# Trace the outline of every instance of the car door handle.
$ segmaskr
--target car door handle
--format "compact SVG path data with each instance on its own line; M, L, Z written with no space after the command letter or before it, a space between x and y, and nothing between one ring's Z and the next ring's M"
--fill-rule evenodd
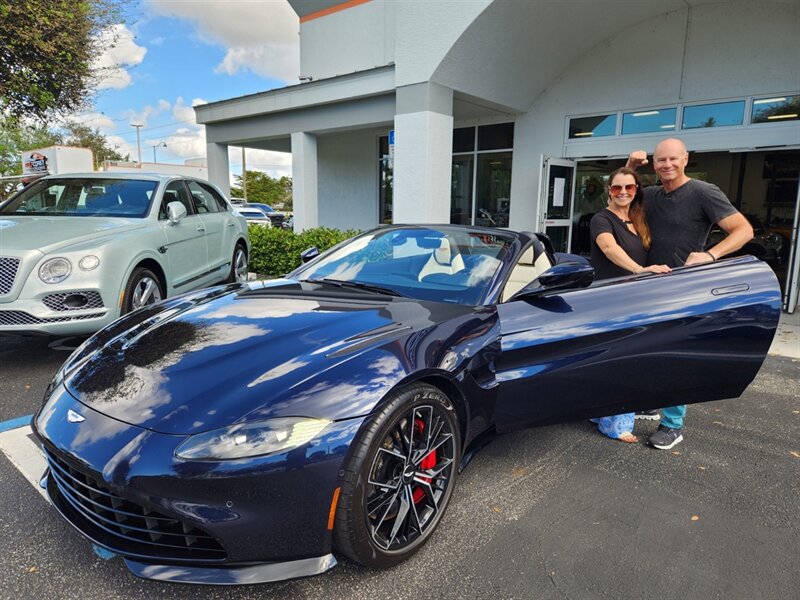
M233 222L230 222L226 225L231 228L232 228L236 226L237 225Z
M201 225L197 227L197 231L201 232L205 232L206 231L205 227Z

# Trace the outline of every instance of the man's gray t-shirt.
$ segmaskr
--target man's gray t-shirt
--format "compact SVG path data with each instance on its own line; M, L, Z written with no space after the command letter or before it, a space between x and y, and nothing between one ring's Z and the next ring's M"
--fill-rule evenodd
M651 186L644 189L644 201L645 215L652 239L648 257L648 264L665 264L671 267L683 266L690 253L703 250L712 225L737 212L725 195L717 186L691 178L687 183L667 194L661 186Z

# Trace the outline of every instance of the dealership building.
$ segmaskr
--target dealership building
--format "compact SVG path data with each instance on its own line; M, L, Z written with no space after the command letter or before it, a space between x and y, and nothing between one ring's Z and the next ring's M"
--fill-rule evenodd
M198 106L196 119L206 127L209 179L229 190L229 146L292 152L295 228L327 227L369 229L381 223L465 223L546 232L560 251L588 252L588 218L605 205L604 178L635 149L651 150L664 137L680 137L690 150L688 176L715 183L754 224L758 234L749 250L773 264L784 291L784 308L794 310L800 288L800 256L797 242L800 154L800 0L721 1L715 0L449 0L427 1L353 0L288 0L300 19L300 84ZM647 182L655 182L651 168L641 170Z

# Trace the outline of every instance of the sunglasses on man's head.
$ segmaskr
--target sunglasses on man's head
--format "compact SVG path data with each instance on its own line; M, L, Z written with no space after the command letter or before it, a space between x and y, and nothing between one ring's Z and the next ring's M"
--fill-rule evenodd
M609 186L609 189L612 194L619 194L624 188L627 193L632 194L635 192L638 186L635 184L626 184L625 186L619 185L613 185Z

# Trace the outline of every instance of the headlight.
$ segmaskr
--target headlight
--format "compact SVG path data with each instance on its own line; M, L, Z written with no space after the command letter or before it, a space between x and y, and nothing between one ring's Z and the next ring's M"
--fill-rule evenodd
M90 271L96 268L100 265L100 260L97 256L91 255L87 255L82 258L79 262L79 266L82 270L86 271Z
M329 420L297 417L287 417L258 422L241 424L191 436L176 449L176 457L192 460L228 460L267 455L285 451L305 444L314 438L330 424Z
M71 263L65 258L58 257L46 261L39 269L39 277L44 283L53 284L59 283L65 280L71 274Z

